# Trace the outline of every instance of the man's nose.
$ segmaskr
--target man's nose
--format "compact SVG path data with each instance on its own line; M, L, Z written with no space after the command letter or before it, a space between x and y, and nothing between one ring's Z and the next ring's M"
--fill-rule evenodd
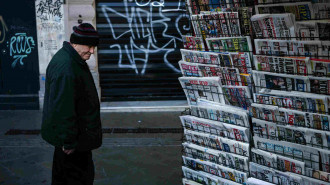
M89 53L90 52L92 54L94 54L95 48L95 46L94 46L90 47Z

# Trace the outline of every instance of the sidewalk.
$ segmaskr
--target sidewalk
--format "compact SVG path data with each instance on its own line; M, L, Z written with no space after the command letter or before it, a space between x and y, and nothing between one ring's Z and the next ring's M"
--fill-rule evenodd
M149 128L149 130L174 130L182 128L179 118L181 111L155 112L111 112L102 110L101 116L103 128L110 130L114 128L132 132L130 133L104 133L104 138L102 147L94 151L94 160L96 172L95 181L94 185L129 185L133 184L142 185L170 185L181 184L181 143L182 133L133 133L140 128ZM41 111L0 111L0 185L11 185L26 184L37 185L50 184L53 149L53 147L43 141L37 132L31 132L31 130L39 131L41 123ZM7 133L20 133L18 132L8 132L14 129L24 134L15 135L4 135Z

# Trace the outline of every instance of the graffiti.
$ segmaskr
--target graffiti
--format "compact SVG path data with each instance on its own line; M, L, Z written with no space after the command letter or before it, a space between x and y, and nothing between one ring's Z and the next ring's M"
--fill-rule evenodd
M40 1L36 6L36 16L42 20L47 21L45 20L49 20L54 17L56 18L55 20L59 21L62 19L63 15L61 11L61 7L63 3L62 0L40 0Z
M19 62L20 65L24 65L23 60L25 58L32 52L32 49L34 49L35 43L33 37L25 35L27 34L25 33L16 33L15 35L11 37L10 42L10 43L7 42L9 45L10 56L12 56L14 60L11 66L13 67L14 69L18 62Z
M0 23L1 27L0 34L0 44L4 42L6 35L6 33L8 30L7 26L2 16L0 14Z
M179 0L177 9L165 9L165 0L151 2L151 0L144 1L142 0L135 0L136 6L132 6L132 0L126 1L128 0L123 0L125 12L122 13L110 7L110 5L106 4L101 5L102 11L106 19L108 27L114 40L118 42L109 46L109 50L104 50L103 53L118 53L118 68L129 68L135 71L136 74L144 75L150 58L149 56L156 53L158 54L162 53L164 63L175 72L180 73L180 70L178 69L169 62L168 56L174 52L178 45L178 42L182 42L182 38L172 35L168 35L169 25L174 23L175 28L180 36L182 36L182 31L189 31L190 27L185 25L181 27L178 25L181 19L187 18L186 14L179 14L174 22L170 18L165 16L162 12L171 12L186 11L180 8L181 4L181 0ZM127 22L127 26L124 31L123 28L113 23L111 19L117 19L122 18ZM127 39L128 37L129 43L124 44L120 44L120 40ZM156 40L161 37L167 41L161 44ZM124 54L128 60L128 65L123 62ZM157 31L158 35L156 36L154 29L162 29L161 32ZM137 62L142 62L142 66L137 64ZM113 52L113 49L117 49L118 51Z

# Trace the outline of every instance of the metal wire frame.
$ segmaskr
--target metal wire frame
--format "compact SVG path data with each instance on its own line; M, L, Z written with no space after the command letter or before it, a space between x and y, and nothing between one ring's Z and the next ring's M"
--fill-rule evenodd
M192 162L188 160L187 164L183 164L187 167L191 169L197 171L195 170L202 171L208 173L212 175L218 176L218 177L233 181L234 182L242 184L247 180L239 176L235 176L233 173L229 172L226 173L221 170L209 165L203 164L199 164L195 162L193 164ZM236 180L233 180L234 179Z
M259 55L273 56L290 57L309 57L319 59L330 59L330 46L317 46L313 45L312 47L297 47L297 51L294 51L294 54L291 54L293 50L292 46L288 43L286 43L286 46L276 46L276 50L270 46L261 46L257 53ZM303 51L305 52L300 52Z
M292 60L290 61L279 61L284 58L279 58L277 63L269 63L269 60L265 61L265 60L259 63L262 67L259 67L262 69L256 68L258 71L262 71L281 74L298 75L302 76L321 77L330 77L330 73L327 71L330 71L330 64L328 64L324 62L312 62L316 65L314 70L310 69L311 73L310 74L308 69L310 64L302 59L291 57L290 58L286 58L286 60ZM298 59L298 62L294 61Z
M244 169L245 164L243 160L237 159L236 158L234 163L223 156L217 156L209 153L194 149L186 147L185 146L182 150L182 154L185 156L193 158L211 162L217 164L234 169L240 171L247 173L250 171L248 169ZM247 161L247 168L248 166L248 159Z
M295 110L312 113L328 114L329 111L327 111L324 102L323 104L318 101L311 102L312 99L310 98L288 96L272 95L256 93L256 102L254 103L276 106L280 108L285 108ZM286 99L291 99L293 103L289 105L288 105L284 103ZM307 106L306 102L311 103L310 106ZM276 99L271 98L276 96ZM311 106L311 107L313 109L307 108ZM319 110L316 109L321 109Z
M250 139L251 139L249 135L248 138L248 140L243 139L245 138L243 134L243 137L239 131L233 131L234 135L234 137L230 136L230 133L228 133L228 130L224 128L222 129L218 129L214 127L208 127L201 125L199 125L195 127L194 128L193 124L189 123L185 121L183 128L190 130L204 133L208 134L212 134L217 136L234 140L242 142L249 143Z
M187 92L186 95L189 100L189 101L194 103L198 101L196 100L199 98L220 103L225 103L225 104L243 108L246 109L250 106L253 101L252 97L247 96L248 91L247 93L244 89L235 88L235 86L231 87L222 87L222 88L224 92L219 91L217 86L203 85L190 85L190 87L183 87L183 89ZM226 102L221 102L222 100L223 98Z
M329 146L324 146L323 143L324 142L321 135L319 136L321 137L316 137L315 135L311 137L311 141L309 142L305 139L306 134L298 130L291 129L287 128L282 129L284 130L279 130L278 126L271 135L267 133L262 133L262 130L267 128L262 128L261 126L257 126L253 125L253 134L261 138L265 138L278 141L285 141L293 143L315 147L323 149L329 150L330 148ZM291 134L287 133L291 131ZM312 142L315 141L316 143Z
M322 160L320 160L320 156L313 153L304 153L303 151L295 149L294 150L293 148L291 153L285 152L285 149L282 145L278 145L274 144L274 147L270 147L266 144L258 141L257 144L256 148L266 151L270 152L295 159L305 162L306 167L312 168L316 166L317 167L319 167L321 171L326 171L322 168L329 169L329 164L322 163ZM262 144L265 147L261 147ZM318 159L317 161L313 159Z
M294 166L290 165L290 169L288 170L284 165L277 162L273 161L272 161L270 165L268 164L267 163L263 155L255 153L252 151L251 150L252 161L258 164L272 168L279 171L296 173L300 175L312 178L319 180L324 180L322 181L328 182L328 181L330 178L330 174L326 175L328 180L325 180L321 178L321 172L316 170L312 169L311 170L305 169L304 174L302 174L302 168L298 166ZM307 172L310 171L310 173ZM297 169L298 167L298 171Z
M222 114L221 115L220 110L217 112L213 113L213 110L212 113L207 113L207 111L203 111L196 109L198 110L193 110L189 108L186 109L180 114L183 115L189 115L210 120L223 122L224 123L233 124L235 125L244 127L249 128L249 123L245 123L244 118L241 118L239 115L235 116L231 113L227 112L228 113ZM226 110L222 110L221 112L223 112Z
M283 182L282 183L282 179L281 176L280 176L273 174L272 175L272 179L268 179L268 176L264 173L257 171L256 172L252 172L251 171L250 176L267 182L280 184L280 185L284 184L288 184ZM286 182L289 182L290 185L304 185L299 183L300 182L296 182L293 180L287 181L286 179Z
M283 114L279 112L275 112L274 114L269 111L267 111L267 113L271 113L272 119L267 119L263 116L261 116L261 114L265 114L259 111L255 112L253 109L253 107L249 109L255 113L252 113L254 117L261 120L275 123L279 125L286 125L302 127L306 128L310 128L318 130L329 131L329 119L327 122L323 122L320 120L314 120L314 118L311 122L310 118L308 123L304 121L303 123L301 119L301 123L295 119L300 120L300 118L296 118L296 115L294 118L295 120L290 123L286 121L286 115ZM272 137L274 136L269 136Z
M217 139L209 138L198 136L193 136L188 134L184 134L182 141L185 142L191 143L204 147L216 150L222 151L239 155L247 157L249 156L249 151L245 150L241 146L237 146L235 145L231 147L235 148L231 152L230 147L227 143L220 143ZM195 138L197 139L194 139Z

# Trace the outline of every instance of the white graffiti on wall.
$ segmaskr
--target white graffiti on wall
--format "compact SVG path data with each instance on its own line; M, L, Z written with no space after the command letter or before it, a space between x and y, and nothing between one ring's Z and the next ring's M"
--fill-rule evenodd
M171 64L168 59L168 55L174 52L178 41L182 41L183 38L167 34L169 27L169 23L171 23L171 19L165 16L162 12L171 12L185 11L184 9L180 9L181 4L181 0L178 1L178 9L165 9L165 0L155 1L148 0L147 2L143 0L135 0L136 6L128 5L134 2L131 0L123 0L125 12L123 13L119 12L107 5L101 5L102 11L106 19L113 38L119 43L108 46L113 50L117 47L119 56L118 65L119 68L130 68L134 70L136 74L144 75L145 74L150 54L160 53L164 53L163 58L164 63L171 69L178 73L181 71ZM119 18L117 17L126 19L128 27L125 32L121 32L122 28L111 21L111 19ZM167 40L167 42L161 44L157 41L154 30L154 27L163 27L162 34L161 32L162 38ZM179 25L180 20L186 17L185 14L180 14L175 21L175 27L181 37L181 33ZM129 39L129 44L120 44L120 40L124 38L124 37ZM124 64L123 57L126 54L130 64ZM186 26L183 26L182 30L188 31L190 28ZM138 67L137 62L142 62L142 67ZM152 15L157 13L157 19ZM141 44L140 40L144 40L144 44ZM139 57L135 56L135 53L139 53ZM145 10L145 6L149 8L149 10ZM158 12L153 10L158 8ZM115 34L120 32L120 35ZM140 56L142 52L143 57ZM113 53L111 50L109 53Z

